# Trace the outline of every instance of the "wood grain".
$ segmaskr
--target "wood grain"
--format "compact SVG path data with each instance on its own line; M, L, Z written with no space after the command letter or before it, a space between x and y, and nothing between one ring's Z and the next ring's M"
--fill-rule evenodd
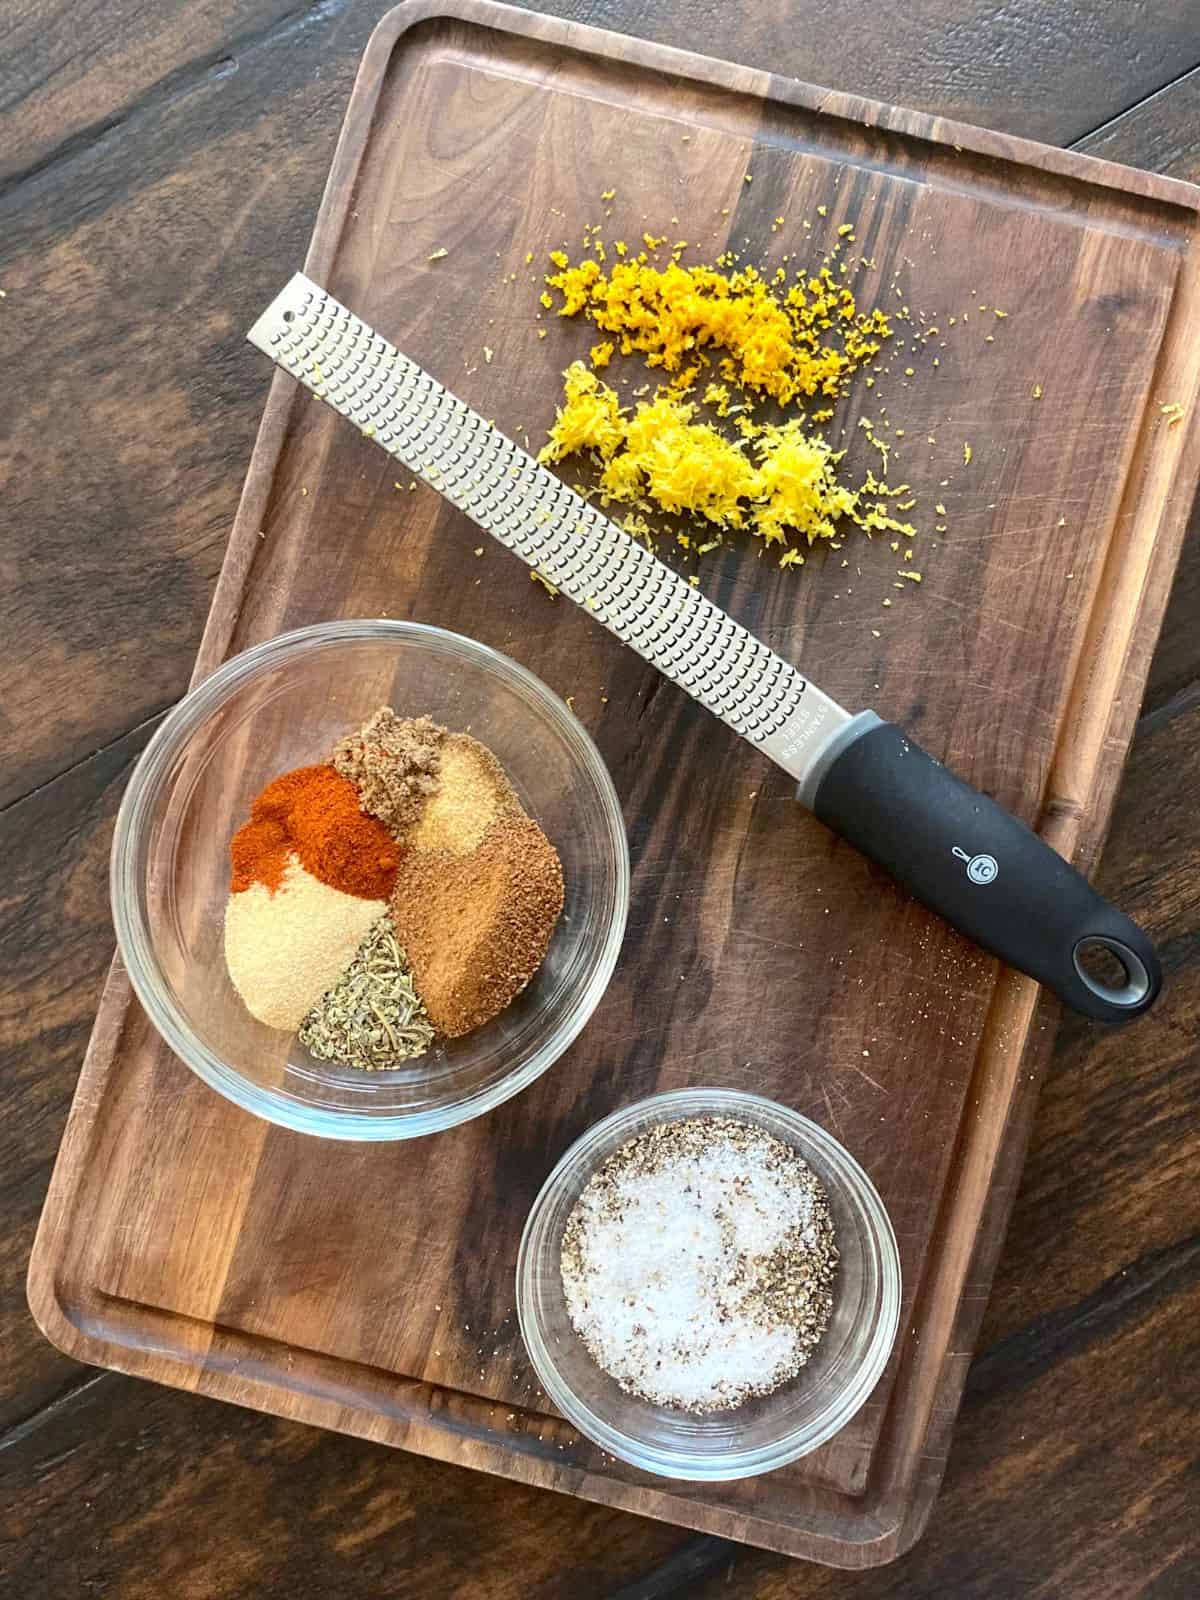
M797 816L782 784L565 607L530 635L527 574L505 561L488 566L486 587L462 585L462 529L432 498L395 499L390 470L318 407L277 387L252 469L201 662L316 616L400 612L451 625L520 654L590 720L644 839L624 968L564 1071L488 1119L402 1152L407 1194L439 1194L433 1216L402 1218L394 1151L346 1150L334 1174L311 1144L233 1114L167 1059L114 983L102 1012L30 1288L42 1324L72 1353L844 1565L896 1555L923 1526L1003 1225L1005 1202L993 1200L973 1263L973 1238L1000 1154L1016 1170L1041 1048L1020 1051L1033 1017L1033 986L1009 980ZM901 642L864 662L863 644L894 586L889 551L868 552L835 613L811 586L753 576L732 550L704 579L771 641L802 638L838 699L894 712L961 769L1085 859L1099 840L1183 524L1170 497L1197 469L1154 414L1139 423L1151 376L1192 397L1198 378L1183 337L1197 290L1179 264L1195 218L1192 191L917 117L606 37L571 34L533 18L501 30L502 13L464 0L461 24L409 7L372 42L308 261L312 271L509 431L544 428L569 328L538 342L534 312L513 312L505 271L522 261L534 219L556 211L569 238L594 214L600 183L617 186L631 221L678 207L764 238L775 210L854 219L880 265L863 295L929 293L934 316L984 296L1064 330L1052 353L1027 340L948 356L945 393L914 377L906 422L923 434L942 409L956 418L954 443L930 449L926 476L946 472L953 512ZM700 1493L647 1489L542 1416L512 1321L510 1272L521 1221L549 1159L607 1107L644 1089L712 1078L779 1094L833 1125L873 1172L900 1234L913 1332L871 1403L829 1448L769 1480ZM666 969L689 985L634 1030L634 996ZM456 306L467 303L498 346L494 367L463 345ZM1036 429L1030 356L1045 365L1054 449ZM949 464L986 417L988 451L968 476ZM819 939L795 940L796 899L826 907ZM986 281L955 239L979 239L1005 272ZM494 149L502 135L507 168L532 177L497 196ZM462 1250L483 1248L496 1274L462 1280ZM1005 712L1003 740L979 717L980 685ZM658 742L648 762L638 714L652 699ZM493 1171L487 1212L455 1202ZM929 247L910 288L898 282L918 239ZM1089 414L1096 390L1115 397L1104 429ZM702 801L667 777L703 771ZM729 1067L754 1015L756 1051ZM515 1428L489 1421L488 1403L514 1408ZM624 1049L619 1090L604 1068ZM551 156L574 151L569 179Z
M1167 93L1155 96L1080 142L1081 149L1100 157L1167 173L1194 182L1200 180L1200 69L1184 75ZM1195 618L1200 615L1200 506L1195 507L1162 632L1147 685L1146 706L1160 708L1176 696L1185 696L1197 677Z
M107 891L107 849L117 802L133 764L154 728L150 723L131 732L90 761L0 813L0 849L5 865L5 886L0 902L0 961L6 976L0 996L0 1085L6 1114L0 1118L0 1199L6 1226L0 1231L0 1347L4 1352L4 1385L0 1393L0 1427L24 1419L78 1377L80 1369L44 1343L30 1341L24 1279L33 1232L74 1085L76 1066L90 1031L101 984L110 961L111 927Z
M38 1595L52 1572L62 1595L113 1594L150 1600L167 1592L184 1600L287 1593L341 1600L377 1593L390 1596L473 1595L499 1600L603 1597L670 1550L678 1531L593 1505L582 1512L576 1502L326 1432L295 1427L240 1408L221 1407L215 1428L208 1401L119 1378L115 1396L89 1386L70 1408L57 1410L38 1432L21 1437L8 1452L7 1469L17 1481L49 1475L50 1492L0 1512L0 1560L6 1595ZM77 1519L91 1534L67 1549L54 1530ZM206 1512L180 1521L175 1506L197 1498ZM329 1485L315 1504L310 1489L316 1477Z
M561 0L538 9L569 18L773 70L782 59L796 77L1057 143L1068 143L1175 78L1189 49L1195 57L1194 20L1186 0L1158 5L1153 20L1126 7L1070 0L1051 8L1014 8L986 0L917 0L906 8L904 27L888 26L868 0L777 0L756 9L750 26L732 27L729 9L709 3L688 6L686 42L677 8L629 0L596 0L587 6ZM207 76L230 77L263 44L282 55L301 35L352 9L346 0L206 0L156 5L149 13L125 6L81 10L59 0L13 0L0 50L0 189L136 119L156 102L183 94Z
M0 774L0 803L18 797L167 707L186 686L268 381L243 361L240 306L267 296L279 274L274 262L301 257L353 70L380 6L356 9L340 71L329 69L326 56L343 23L334 16L288 40L293 76L283 85L269 47L245 51L235 74L202 76L188 93L152 103L134 131L141 157L118 163L102 138L0 197L6 357L31 375L22 394L10 385L0 395L0 434L8 443L0 473L6 515L0 558L0 631L27 669L9 676L0 706L0 744L13 755ZM236 192L212 181L220 170L239 174Z
M840 1600L885 1600L949 1594L980 1600L1086 1595L1101 1600L1185 1600L1200 1582L1200 1556L1186 1509L1195 1496L1194 1418L1197 1401L1194 1320L1200 1300L1200 1217L1193 1180L1200 1138L1191 1109L1200 1090L1200 973L1196 941L1200 904L1193 864L1200 849L1200 820L1181 780L1200 735L1200 706L1145 727L1136 740L1097 883L1137 913L1160 942L1171 975L1139 1047L1135 1035L1108 1032L1075 1018L1065 1022L1041 1095L1026 1167L961 1412L943 1493L927 1534L909 1555L889 1569L858 1575L804 1569L803 1593ZM797 1569L790 1563L738 1553L736 1591L774 1600L797 1593ZM728 1554L708 1550L715 1577L687 1593L708 1600L727 1594Z
M18 0L0 49L0 285L6 289L5 356L30 382L0 393L0 487L7 513L0 534L0 630L14 647L0 702L0 741L15 756L0 773L0 804L27 792L172 702L186 687L268 381L242 359L240 308L257 303L302 255L357 61L388 0L207 0L198 5L72 7L57 0ZM889 21L870 0L775 0L740 14L723 3L560 0L541 9L794 75L1062 143L1081 135L1168 80L1187 62L1190 0L1146 8L1068 0L1049 8L997 4L995 0L920 0Z
M24 286L0 308L52 324L70 304L74 330L48 366L36 339L16 350L6 321L5 437L22 391L46 391L61 456L31 430L18 457L0 452L3 632L22 646L4 655L5 706L31 706L35 726L0 721L11 794L45 781L33 831L5 812L0 1103L5 1117L2 1392L6 1417L32 1416L18 1437L59 1440L66 1408L37 1409L76 1373L22 1315L24 1260L112 940L104 909L107 832L123 778L91 752L135 720L148 683L164 704L184 687L266 384L247 381L228 306L256 301L297 261L372 9L311 7L311 24L213 65L219 29L193 58L194 36L176 8L154 68L175 85L164 100L137 72L147 30L165 7L105 6L103 70L91 73L81 128L104 133L54 154L55 119L37 112L89 17L75 10L66 29L47 0L17 5L20 83L4 70L3 155L23 148L8 132L14 109L51 140L39 182L8 192L0 243L0 287ZM1045 1290L1051 1237L1055 1289L1089 1283L1092 1244L1155 1264L1197 1213L1184 1174L1158 1207L1154 1190L1177 1153L1142 1105L1169 1106L1178 1059L1155 1033L1126 1034L1098 1060L1087 1028L1063 1039L1072 1064L1054 1103L1055 1138L1042 1150L1038 1121L1014 1224L999 1269L983 1343L1019 1354L1031 1381L1004 1396L1004 1449L968 1394L937 1516L919 1548L893 1568L857 1579L682 1536L676 1558L658 1566L660 1528L616 1514L598 1531L585 1504L533 1495L503 1507L565 1587L580 1560L602 1568L611 1527L630 1527L645 1540L645 1581L630 1579L629 1595L695 1594L696 1575L712 1567L742 1595L827 1591L941 1597L969 1567L972 1595L1011 1597L1003 1553L989 1571L975 1557L980 1529L1031 1531L1038 1553L1029 1590L1056 1596L1186 1596L1200 1587L1195 1536L1159 1522L1141 1490L1161 1459L1153 1428L1187 1421L1185 1379L1197 1362L1195 1326L1155 1315L1156 1347L1136 1360L1107 1361L1113 1329L1093 1299L1078 1309L1094 1340L1067 1371L1040 1338L1048 1318L1073 1319L1077 1307ZM851 87L1059 140L1114 116L1150 86L1143 64L1188 65L1170 7L975 7L836 5L836 27L814 26L811 5L647 7L562 7L581 17ZM38 1507L80 1463L98 1483L119 1466L121 1493L59 1495L20 1571L29 1600L74 1592L85 1547L118 1538L129 1497L169 1476L174 1515L140 1523L141 1578L127 1542L104 1569L109 1594L146 1593L187 1525L203 1525L213 1488L192 1466L238 1419L276 1429L294 1469L297 1511L337 1500L345 1472L337 1439L165 1393L187 1425L142 1434L128 1381L106 1374L84 1393L87 1421L65 1447L0 1455L7 1507ZM1134 745L1103 867L1107 893L1142 891L1152 933L1171 940L1171 977L1162 1007L1187 1047L1199 1028L1190 796L1198 746L1192 735L1148 767L1143 740ZM196 1593L277 1596L296 1589L283 1561L277 1583L254 1517L234 1515L275 1473L262 1452L225 1455L223 1538L190 1547ZM171 303L162 285L181 241L189 269L213 287L188 305L207 348L202 405L187 411L188 451L180 458L159 428L160 399L197 380L182 342L147 370L138 307ZM1111 158L1195 178L1198 170L1194 75L1104 129L1094 148ZM1184 586L1200 568L1193 532L1152 672L1149 699L1169 721L1200 676L1200 644ZM1057 1412L1109 1421L1072 1469L1070 1495L1029 1467L1043 1408L1038 1372L1050 1371ZM455 1549L462 1527L427 1499L410 1515L430 1463L410 1462L412 1478L388 1480L389 1582L395 1585L420 1532ZM120 460L79 479L72 463L90 454L88 397L122 359L140 365L128 415L106 417ZM1054 1237L1043 1188L1058 1192L1064 1136L1087 1187L1067 1228ZM245 217L242 148L268 150L287 178ZM118 607L69 573L77 559L107 580L136 564ZM456 1594L490 1595L503 1579L483 1563L448 1575ZM1080 1542L1099 1537L1124 1586L1104 1585L1079 1558ZM1094 1095L1122 1101L1125 1119L1119 1139L1095 1138ZM488 1521L499 1486L475 1474L462 1516ZM1146 1410L1136 1471L1109 1444ZM68 878L42 873L39 845L77 850ZM243 0L228 39L254 34L265 13ZM69 632L89 627L100 604L103 640L75 652ZM155 460L170 459L173 493L151 501ZM1063 66L1080 69L1084 100L1057 94ZM1143 1195L1131 1229L1121 1199L1130 1184ZM65 938L76 983L64 991L58 974ZM1145 1547L1155 1558L1133 1571L1122 1553ZM307 1550L318 1559L328 1532L317 1520ZM1167 1272L1161 1305L1182 1290ZM1166 846L1147 852L1166 816ZM136 423L142 453L124 443Z
M260 38L288 32L298 13L288 0L205 0L157 4L133 21L127 8L81 7L55 0L37 4L16 0L6 11L6 29L0 45L0 82L5 88L0 107L0 194L123 126L154 102L180 95L211 72L232 73L242 53Z

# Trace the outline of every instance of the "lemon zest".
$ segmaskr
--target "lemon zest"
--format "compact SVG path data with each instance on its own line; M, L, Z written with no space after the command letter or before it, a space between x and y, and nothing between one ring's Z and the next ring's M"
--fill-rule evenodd
M667 389L630 410L621 407L617 394L579 360L566 369L564 399L539 460L551 464L579 452L589 452L601 463L600 496L603 503L654 507L669 514L699 518L720 532L744 531L785 552L798 544L835 539L844 520L868 532L894 532L911 539L916 529L890 514L888 499L906 493L907 484L893 489L869 473L858 489L839 482L836 472L845 452L833 450L822 437L808 433L806 419L797 416L780 423L757 422L743 415L735 420L741 439L731 439L697 417L698 405ZM699 555L719 546L719 537L696 546ZM780 565L800 565L798 554ZM685 535L678 542L690 548Z

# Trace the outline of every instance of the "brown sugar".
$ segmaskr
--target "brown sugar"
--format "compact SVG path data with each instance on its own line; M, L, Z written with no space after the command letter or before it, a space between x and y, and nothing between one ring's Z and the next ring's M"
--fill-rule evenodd
M446 851L460 856L476 848L498 815L521 813L520 803L503 768L490 750L466 733L447 734L442 745L437 788L425 804L408 842L415 850Z
M400 865L392 903L393 919L430 1021L440 1036L454 1038L472 1031L502 1011L528 983L543 960L563 904L563 876L557 852L536 823L517 807L499 814L476 847L463 855L446 850L410 850Z
M447 731L427 716L401 719L390 707L382 706L360 729L339 741L332 755L332 766L356 786L361 808L381 821L398 840L404 836L438 789L442 744Z
M558 855L538 825L527 816L505 771L490 750L466 733L446 733L441 743L437 783L405 841L408 846L392 899L393 920L431 1024L442 1037L457 1037L475 1029L502 1011L530 980L542 962L563 904L563 877Z

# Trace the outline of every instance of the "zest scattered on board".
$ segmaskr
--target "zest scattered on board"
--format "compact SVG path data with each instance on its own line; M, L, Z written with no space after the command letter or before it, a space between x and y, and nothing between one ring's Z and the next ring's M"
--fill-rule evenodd
M910 516L923 496L938 500L933 535L946 533L945 476L918 488L897 470L909 432L935 445L923 428L909 429L878 400L877 382L907 390L925 351L936 369L954 331L964 333L972 311L984 323L983 348L993 343L1009 312L980 303L938 322L910 308L894 278L895 307L863 303L854 278L877 262L851 253L857 242L854 223L831 224L822 204L816 221L801 224L809 240L827 229L828 244L814 266L801 265L791 253L772 266L756 265L727 249L711 265L697 263L688 240L643 231L637 244L602 238L600 224L585 226L580 255L552 249L537 314L584 320L602 337L565 372L563 399L540 458L550 464L575 459L595 470L579 488L604 504L626 508L622 526L651 545L670 537L688 556L703 556L737 534L752 536L785 567L804 565L806 550L820 540L839 550L854 531L886 538L899 561L892 587L905 589L922 581L913 561L919 523ZM860 436L878 453L879 463L851 474L846 461L851 442ZM831 438L851 396L871 409ZM634 361L644 380L636 388L616 367ZM970 445L961 440L963 469L971 463ZM779 215L770 233L786 225Z

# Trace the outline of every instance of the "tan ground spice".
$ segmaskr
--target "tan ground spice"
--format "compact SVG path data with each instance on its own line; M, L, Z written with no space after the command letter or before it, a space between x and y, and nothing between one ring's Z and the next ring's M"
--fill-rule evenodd
M359 729L337 743L331 761L336 770L355 784L362 809L380 820L397 839L403 838L437 791L442 744L447 731L427 716L401 719L390 707L383 706Z
M392 902L393 919L430 1021L440 1036L454 1038L472 1031L502 1011L528 983L542 962L563 904L563 875L557 852L536 823L518 808L497 817L476 848L463 855L444 850L408 852L401 863Z
M344 893L311 876L293 854L285 869L281 885L275 892L259 881L228 898L225 918L224 945L228 974L250 1013L267 1026L292 1030L341 976L373 924L378 920L387 903Z
M476 848L497 816L504 814L523 814L518 797L501 765L491 751L468 734L447 734L442 745L438 786L425 805L408 843L417 850L443 850L460 856Z

